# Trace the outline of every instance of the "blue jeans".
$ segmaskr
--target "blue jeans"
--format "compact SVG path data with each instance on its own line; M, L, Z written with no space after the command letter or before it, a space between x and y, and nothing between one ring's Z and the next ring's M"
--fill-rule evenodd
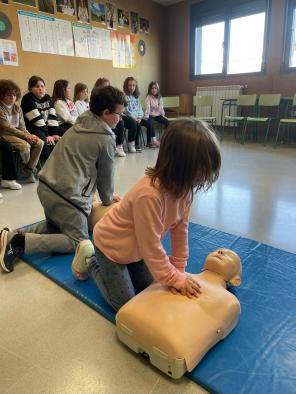
M143 260L136 262L125 264L118 264L108 259L99 249L95 247L95 256L92 257L88 263L89 272L93 278L101 294L107 303L116 311L138 293L146 288L153 282L153 278L146 265Z

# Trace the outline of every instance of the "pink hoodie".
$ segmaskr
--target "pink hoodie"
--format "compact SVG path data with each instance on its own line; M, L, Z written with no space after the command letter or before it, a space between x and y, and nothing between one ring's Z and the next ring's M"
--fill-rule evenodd
M156 116L165 116L165 112L164 110L162 97L158 98L155 98L155 97L151 95L147 95L146 99L145 100L145 112L144 116L145 118L149 118L149 116L155 117Z
M97 223L94 228L94 244L111 260L120 264L126 264L144 259L144 260L155 280L165 285L178 287L183 284L186 278L185 271L188 255L188 220L191 201L190 196L180 199L174 199L167 193L160 193L157 187L152 187L149 176L143 176L124 197L122 201L107 213L102 220ZM171 256L167 255L161 242L167 231L170 231L171 247Z

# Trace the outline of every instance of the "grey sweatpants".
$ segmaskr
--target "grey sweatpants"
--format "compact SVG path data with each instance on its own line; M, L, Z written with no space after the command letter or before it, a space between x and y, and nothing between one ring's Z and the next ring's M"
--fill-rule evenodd
M18 230L25 235L25 253L74 253L77 245L81 241L89 238L88 231L88 221L86 215L49 189L45 184L39 182L38 191L38 195L41 203L44 209L46 220L31 226Z
M153 278L146 265L143 259L137 262L125 264L119 264L112 261L105 256L99 249L95 247L95 255L89 260L88 265L89 272L95 281L97 286L106 302L116 311L138 293L146 288L153 282Z

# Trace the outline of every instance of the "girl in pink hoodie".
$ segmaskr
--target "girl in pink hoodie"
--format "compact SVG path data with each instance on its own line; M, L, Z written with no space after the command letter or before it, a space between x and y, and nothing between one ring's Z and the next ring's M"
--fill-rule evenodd
M160 92L159 86L157 82L151 81L148 87L148 92L145 101L145 113L144 118L148 120L152 126L154 120L155 121L167 127L169 124L169 120L165 117L165 113L163 105L163 101Z
M89 240L81 242L77 249L72 265L72 270L77 279L85 279L90 273L105 300L116 311L131 298L151 284L153 280L169 287L174 294L178 292L187 297L197 297L201 291L199 284L184 272L188 256L188 224L189 212L195 190L208 189L218 178L221 162L219 145L215 135L206 124L190 118L185 118L173 122L163 135L156 166L147 168L145 176L137 182L119 203L115 204L95 226L93 233L95 249ZM167 231L170 233L171 245L171 253L169 256L161 243Z

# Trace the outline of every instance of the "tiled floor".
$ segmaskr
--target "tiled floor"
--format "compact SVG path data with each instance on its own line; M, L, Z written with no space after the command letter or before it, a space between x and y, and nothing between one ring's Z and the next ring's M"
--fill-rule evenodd
M115 336L114 326L84 304L24 263L19 263L12 274L0 274L0 393L7 393L142 393L201 393L205 391L184 377L178 382L171 381L118 343ZM219 180L213 189L207 193L196 196L192 211L192 221L236 234L259 240L296 253L295 235L296 231L296 148L281 147L276 150L256 144L240 145L230 141L222 143L223 165ZM13 228L39 220L43 217L42 210L35 193L36 185L24 185L22 191L2 191L4 198L0 205L0 226L8 225ZM141 154L130 155L117 160L116 183L116 193L123 194L142 175L146 166L155 162L157 151L147 150Z

